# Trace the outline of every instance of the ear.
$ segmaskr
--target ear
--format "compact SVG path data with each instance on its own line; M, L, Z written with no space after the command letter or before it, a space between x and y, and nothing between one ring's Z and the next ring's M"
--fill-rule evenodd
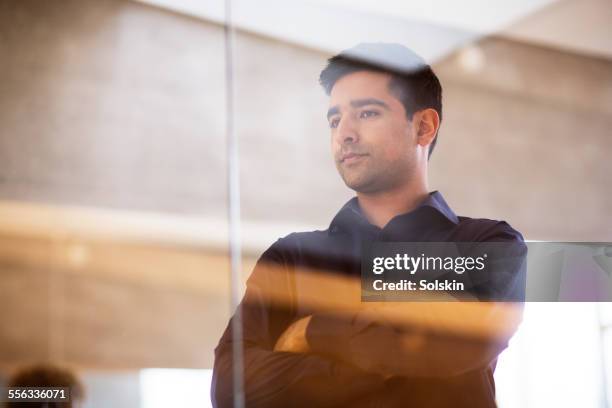
M417 132L417 143L422 146L429 146L437 135L440 123L439 115L435 109L428 108L414 113L413 120L416 124Z

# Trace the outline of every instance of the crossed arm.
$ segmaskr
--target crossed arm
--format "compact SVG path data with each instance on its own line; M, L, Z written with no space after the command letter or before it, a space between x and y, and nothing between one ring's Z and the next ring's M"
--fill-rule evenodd
M300 298L300 301L325 301L321 310L299 318L294 306L298 301L293 297L294 285L281 258L272 249L263 254L247 284L247 291L240 306L242 313L244 364L244 393L247 406L286 406L289 401L292 406L335 406L349 403L384 389L386 379L393 376L444 378L488 366L506 346L522 317L522 305L509 303L420 302L365 305L354 302L354 295L359 288L359 281L332 280L323 284L318 280L311 282L313 298ZM218 407L233 406L233 342L231 320L215 352L212 393L213 404ZM353 300L342 299L343 293Z
M522 305L513 303L457 303L438 302L419 305L421 310L410 310L411 304L386 304L375 308L358 310L352 317L324 314L304 317L291 324L280 336L274 347L275 351L321 355L352 364L367 372L376 373L386 378L394 376L415 377L447 378L485 367L497 358L518 326L522 316ZM430 325L407 325L392 321L391 308L395 308L394 312L401 313L400 309L405 309L403 315L408 316L412 313L428 313ZM472 332L453 331L454 319L461 319Z
M240 306L242 317L242 335L244 391L246 407L307 407L358 406L352 402L363 397L384 388L384 379L376 374L366 372L351 364L311 353L296 353L274 349L274 343L295 318L295 312L292 308L293 300L287 297L292 291L291 282L281 260L273 250L268 250L260 259L247 283L247 289ZM232 327L236 314L229 323L216 349L211 392L214 407L234 407L234 343Z

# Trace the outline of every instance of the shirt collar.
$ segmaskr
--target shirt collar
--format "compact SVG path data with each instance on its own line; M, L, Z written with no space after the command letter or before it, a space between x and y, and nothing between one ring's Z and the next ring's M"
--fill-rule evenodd
M359 205L357 197L353 197L342 207L331 222L329 229L330 234L338 232L342 230L348 230L356 225L371 225L364 216ZM458 224L459 220L457 216L445 201L441 193L436 190L430 193L425 200L418 205L415 209L408 213L401 215L407 215L426 207L432 208L453 224Z

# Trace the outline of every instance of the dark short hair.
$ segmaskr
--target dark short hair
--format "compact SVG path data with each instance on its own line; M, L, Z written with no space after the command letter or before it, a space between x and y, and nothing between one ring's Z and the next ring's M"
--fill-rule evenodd
M372 71L390 74L391 78L389 85L390 90L400 101L405 109L407 117L411 119L414 113L422 109L431 108L437 111L441 122L442 118L442 88L438 78L429 65L418 54L406 47L399 44L385 43L362 43L352 48L345 50L329 59L327 65L320 73L319 81L328 95L337 81L341 78L349 74L360 71ZM431 156L437 140L437 135L429 147L429 156Z

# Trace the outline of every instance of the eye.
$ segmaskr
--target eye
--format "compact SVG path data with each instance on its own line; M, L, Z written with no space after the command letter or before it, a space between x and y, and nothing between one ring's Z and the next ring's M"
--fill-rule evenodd
M359 117L362 118L366 119L372 117L378 116L379 114L378 112L371 110L365 110L361 112L360 113Z
M330 128L337 128L338 125L340 120L338 117L334 117L336 118L331 119L329 123Z

